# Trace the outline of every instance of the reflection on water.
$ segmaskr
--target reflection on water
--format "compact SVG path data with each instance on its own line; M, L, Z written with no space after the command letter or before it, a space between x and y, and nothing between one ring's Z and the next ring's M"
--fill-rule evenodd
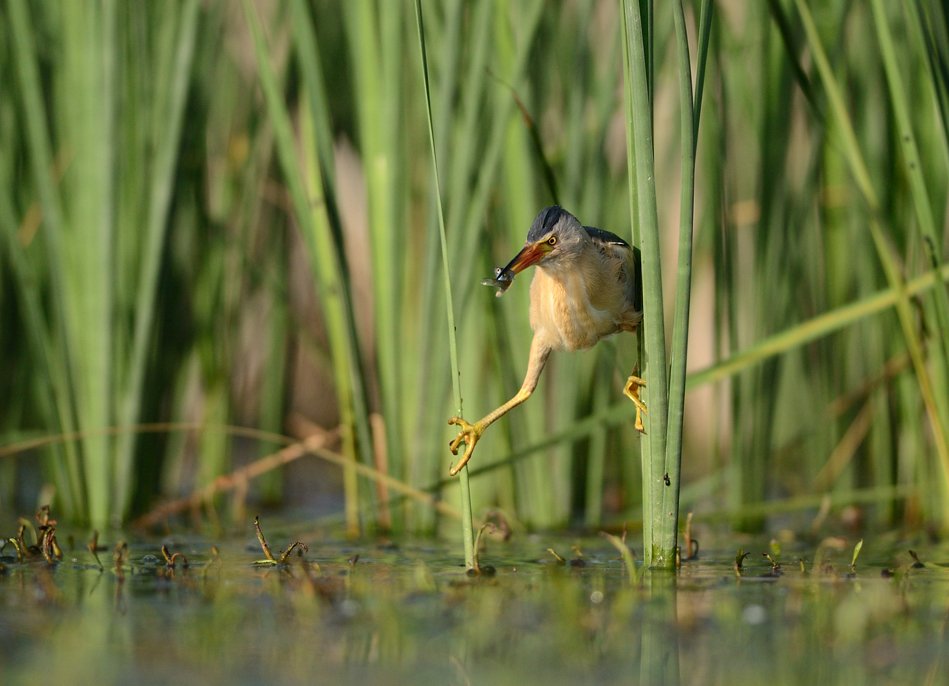
M226 542L178 539L163 542L188 558L189 567L168 568L160 551L162 541L133 544L118 571L109 553L100 555L104 569L79 545L52 567L41 558L19 563L10 546L4 548L0 576L0 661L4 683L188 683L537 684L681 683L692 684L787 683L949 683L946 662L949 597L949 549L917 547L923 566L916 566L902 544L876 550L869 538L852 575L850 549L784 552L776 573L762 555L768 545L744 544L752 552L737 575L734 550L704 553L699 560L686 562L679 574L646 574L632 585L616 552L605 540L526 537L510 545L491 541L485 559L498 570L493 577L469 578L458 564L461 551L429 543L386 545L307 541L310 550L284 567L254 565L263 556L254 539ZM567 563L561 564L547 549L558 551Z

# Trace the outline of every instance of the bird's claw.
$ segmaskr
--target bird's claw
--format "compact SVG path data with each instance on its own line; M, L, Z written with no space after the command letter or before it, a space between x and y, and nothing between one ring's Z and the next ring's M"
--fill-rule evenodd
M459 461L451 467L449 472L451 476L457 475L460 471L468 462L471 458L476 444L481 434L481 430L477 425L473 425L460 417L455 416L448 420L449 425L456 425L460 427L459 434L450 442L449 447L453 455L457 455L461 444L464 443L466 447L464 453Z
M646 381L640 377L634 372L627 379L623 392L636 406L635 427L640 433L645 434L645 429L642 417L643 414L647 414L647 407L644 401L640 398L639 389L646 386Z

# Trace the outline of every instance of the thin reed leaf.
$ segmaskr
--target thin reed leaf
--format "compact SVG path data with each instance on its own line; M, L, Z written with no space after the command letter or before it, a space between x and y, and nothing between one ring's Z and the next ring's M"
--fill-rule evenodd
M405 473L402 435L404 406L399 396L404 382L400 362L403 357L403 337L390 334L403 328L403 307L405 280L403 252L409 240L407 217L403 210L404 198L398 177L403 166L403 93L402 80L404 52L400 34L404 3L380 2L359 0L343 5L343 16L353 67L353 81L360 148L366 182L371 274L375 325L379 335L375 351L382 414L385 421L387 461L395 474Z
M698 24L698 46L696 58L696 65L693 125L693 147L697 149L700 119L706 78L705 77L711 37L711 31L714 8L712 0L702 0Z
M449 358L451 362L453 400L459 417L463 415L463 400L461 388L461 377L459 368L455 321L447 238L441 200L441 190L431 104L431 96L421 0L417 0L415 4L419 50L424 88L435 200L442 257L443 277L443 285L448 326ZM462 508L462 516L461 520L466 569L476 569L476 546L473 535L470 487L467 465L459 473Z
M340 258L340 247L333 240L326 203L318 200L324 195L311 115L304 106L303 126L306 158L302 161L298 156L288 113L279 92L269 59L260 22L251 3L243 2L244 15L252 31L258 68L268 108L274 128L278 154L293 202L296 218L302 229L327 321L331 352L337 362L333 365L335 385L343 430L344 453L355 463L362 453L364 463L371 463L372 443L363 388L362 375L347 277ZM347 515L347 529L350 535L357 535L360 530L358 515L358 485L354 468L344 472Z
M213 516L223 496L211 486L249 474L228 466L235 449L270 450L273 435L221 433L216 425L236 422L309 436L315 423L342 423L338 445L321 461L341 466L341 521L354 534L366 525L401 533L458 535L452 507L460 482L448 478L444 408L462 403L457 375L464 375L468 412L508 399L523 377L530 339L528 276L499 300L477 283L521 245L530 219L552 193L579 218L613 232L630 222L648 274L640 357L622 335L587 352L553 355L534 397L485 439L470 469L470 512L497 505L530 529L635 518L645 501L644 540L662 540L678 485L680 500L748 529L783 513L864 503L868 526L938 526L948 516L949 466L942 447L949 432L949 277L943 221L949 199L949 54L945 6L937 0L748 3L718 22L718 3L578 2L467 3L460 0L318 2L38 3L10 0L0 14L0 211L0 336L6 355L0 390L9 401L0 419L1 499L28 498L35 483L52 483L63 519L114 523L191 489ZM635 364L645 365L648 435L640 439L617 387ZM273 469L264 488L256 470L246 501L293 495L285 473ZM202 429L130 436L133 427L179 420ZM8 458L23 445L33 445L31 457ZM643 467L623 457L645 449ZM680 451L690 469L675 471ZM663 460L648 460L663 441Z
M166 94L151 104L156 108L159 130L155 142L156 150L151 169L151 186L147 189L148 197L144 240L141 247L139 279L135 286L134 324L127 366L120 372L124 385L117 385L116 414L119 424L129 425L138 421L143 398L147 359L155 318L155 308L161 263L175 178L174 173L183 123L186 98L198 20L199 3L195 0L189 0L180 8L180 14L169 14L164 19L164 27L172 37L166 65L162 64L169 72L167 81L156 92ZM127 434L119 437L115 447L116 461L116 516L125 517L130 506L134 481L134 435Z
M891 287L800 323L784 331L764 339L720 362L690 373L687 378L687 390L731 377L776 355L782 354L852 325L896 306L901 296ZM906 283L905 292L907 296L915 296L936 287L940 281L935 273L927 273ZM949 265L944 265L938 275L943 283L949 282Z
M624 539L606 532L601 532L601 535L618 551L620 555L627 573L627 580L630 585L635 585L641 580L641 572L637 569L632 552L626 544Z
M803 0L795 0L822 83L830 102L831 113L842 138L843 152L850 170L870 213L867 222L871 237L887 281L899 297L895 304L904 339L914 367L920 392L929 421L940 466L940 474L944 489L949 490L949 427L945 426L936 399L932 381L925 363L923 345L916 328L914 316L906 291L905 283L891 244L885 234L879 218L880 202L855 134L838 81L835 77L809 9ZM944 506L941 516L943 524L949 527L949 506Z
M906 86L903 77L903 70L898 62L894 41L884 6L880 0L872 0L871 5L889 88L890 100L896 120L905 176L908 180L918 224L926 253L936 270L943 261L943 250L927 188L913 124L910 114L911 104L908 99ZM936 340L940 343L942 359L949 362L949 288L933 288L932 293L938 329ZM936 398L943 397L942 412L944 426L949 427L947 393L937 393Z
M672 528L672 533L664 532L661 539L665 542L671 540L674 548L677 538L683 425L684 418L692 275L693 220L695 186L696 124L694 116L691 61L684 12L681 3L676 3L673 11L679 91L681 172L680 197L680 219L674 318L671 346L671 364L669 382L669 403L666 448L662 512L674 514L665 525ZM707 35L699 40L707 45ZM705 25L706 34L711 25Z
M42 212L45 228L42 237L51 267L48 274L51 285L53 315L48 346L51 354L48 358L53 364L46 370L51 379L53 398L51 404L55 404L58 424L65 431L75 430L74 416L71 404L72 388L72 373L63 351L69 347L68 332L65 319L62 234L64 223L61 202L53 176L54 165L51 142L43 124L50 119L45 110L40 77L36 61L36 51L33 28L30 22L27 6L22 0L15 0L9 4L10 22L23 117L32 179ZM87 514L87 505L82 483L80 454L68 445L65 456L65 471L69 475L64 485L68 487L67 503L75 505L74 515L81 517Z

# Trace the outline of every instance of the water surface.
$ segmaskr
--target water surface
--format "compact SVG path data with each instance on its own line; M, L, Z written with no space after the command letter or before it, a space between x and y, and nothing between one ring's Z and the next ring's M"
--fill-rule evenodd
M459 564L458 546L426 542L351 542L310 538L307 552L280 566L254 564L264 556L252 534L239 540L219 541L196 537L133 543L121 568L114 568L111 550L100 553L103 570L80 544L52 566L41 557L19 562L9 545L3 550L0 578L0 661L4 683L114 683L289 684L293 683L428 684L528 684L949 683L945 660L949 611L949 547L883 538L867 540L852 572L850 568L854 539L784 546L775 569L761 554L771 550L767 539L741 544L749 552L740 574L734 569L737 547L725 542L684 563L679 574L645 573L632 581L615 550L602 538L522 536L509 543L491 540L482 558L496 573L471 578ZM189 558L170 570L160 552L161 543ZM291 541L285 532L267 532L275 552ZM547 549L552 547L566 562L561 564ZM920 565L906 551L915 546Z

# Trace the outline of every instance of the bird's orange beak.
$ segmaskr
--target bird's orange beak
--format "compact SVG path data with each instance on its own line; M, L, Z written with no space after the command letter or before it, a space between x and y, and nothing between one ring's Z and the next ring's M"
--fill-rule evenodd
M503 271L509 271L516 274L537 263L549 251L545 242L526 244L521 250L508 264Z

